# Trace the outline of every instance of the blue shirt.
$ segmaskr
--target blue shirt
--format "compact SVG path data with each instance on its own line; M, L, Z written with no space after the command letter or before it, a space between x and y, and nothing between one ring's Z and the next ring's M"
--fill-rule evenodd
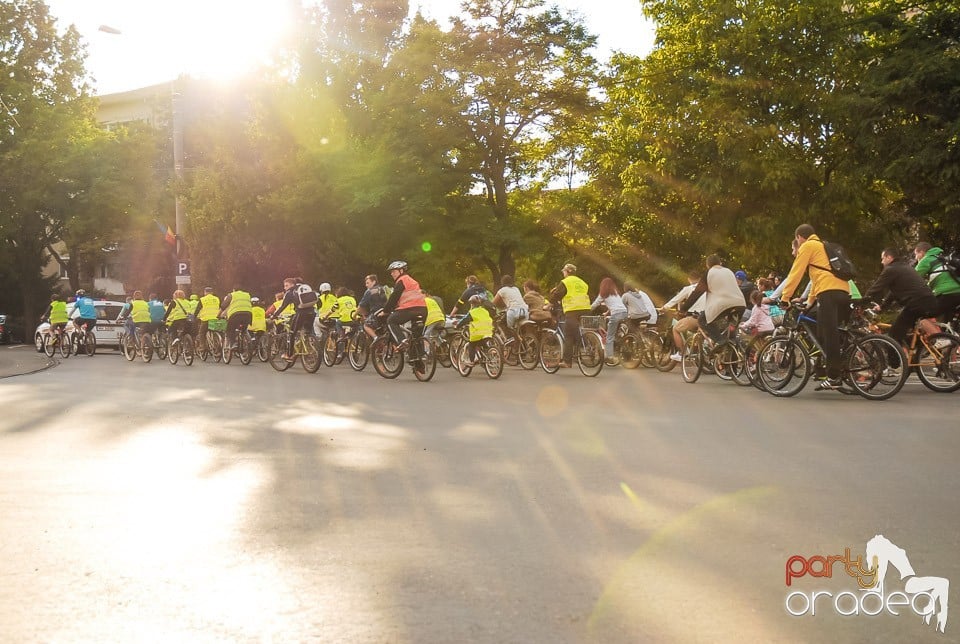
M97 316L93 298L86 296L80 296L75 303L75 308L79 313L79 317L85 319L96 319Z
M157 300L149 300L148 305L152 323L162 322L165 316L166 310L161 301Z

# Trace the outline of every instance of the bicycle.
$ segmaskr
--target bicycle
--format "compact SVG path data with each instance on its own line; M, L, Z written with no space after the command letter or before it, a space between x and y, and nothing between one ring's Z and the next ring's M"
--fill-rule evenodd
M196 343L200 359L205 362L211 357L217 364L221 361L223 354L224 337L227 321L223 319L218 318L199 322L199 324L207 324L207 330L205 336L199 336Z
M196 353L194 340L192 335L188 330L181 328L172 338L168 332L168 336L167 358L171 365L176 365L180 357L182 357L185 365L192 366Z
M374 368L382 378L393 379L400 375L403 369L405 358L412 342L421 342L421 368L411 360L411 366L416 378L421 381L429 381L435 373L437 361L436 349L432 340L422 336L424 317L418 317L412 321L412 329L401 327L403 337L397 338L385 319L381 318L377 327L378 334L370 346L370 355Z
M742 309L736 308L720 314L713 324L723 326L718 341L710 337L701 325L691 338L685 341L681 356L681 369L683 380L688 383L695 383L708 365L712 367L713 372L723 380L732 381L741 386L751 385L751 381L746 367L743 348L737 338L738 325L742 314Z
M47 357L53 357L55 353L59 350L61 357L65 359L70 357L72 349L72 342L65 328L65 325L52 325L48 333L44 336L43 343L43 350Z
M90 330L86 324L76 327L72 335L72 352L78 356L82 350L87 357L92 357L96 351L96 337L93 331Z
M132 335L126 331L122 332L120 336L120 344L124 357L131 362L139 356L144 363L149 363L152 359L154 352L151 334L143 331L137 327Z
M161 324L151 332L151 340L157 355L160 360L165 360L168 356L168 346L170 341L166 325Z
M626 368L633 369L637 368L642 362L642 342L637 335L630 331L627 318L619 322L615 331L613 347L613 358L607 364L618 364ZM602 342L606 345L608 318L604 316L583 316L580 321L583 328L594 330L600 334Z
M535 369L538 363L537 330L536 323L527 319L518 320L516 329L509 328L506 324L506 312L500 312L495 319L495 334L503 350L503 362L510 366L519 366L526 370Z
M469 376L474 366L482 365L489 379L497 379L502 375L504 364L504 350L498 337L494 336L483 340L476 346L476 361L470 361L470 345L469 341L461 344L457 367L458 373L465 378Z
M603 342L598 331L590 329L581 329L578 340L574 342L573 357L576 361L582 374L588 377L596 377L602 370L605 363ZM564 335L564 325L561 321L556 328L542 328L539 340L539 354L541 366L546 373L554 374L559 370L562 358L562 350Z
M293 352L289 360L285 357L292 333L289 319L284 319L276 324L269 337L270 349L270 355L269 362L274 369L281 372L286 371L299 359L305 371L309 373L316 373L322 362L319 345L316 336L304 329L299 330L293 342Z
M951 393L960 388L960 338L948 333L935 333L929 334L922 331L921 326L922 320L918 320L908 337L908 345L904 347L908 360L907 366L917 373L919 379L930 390L940 393ZM889 330L890 324L876 323L877 329L884 332Z
M239 356L242 365L246 366L250 364L253 358L255 352L254 341L248 329L248 324L242 324L236 332L236 340L235 347L226 342L223 343L223 353L222 357L224 364L229 365L235 355Z

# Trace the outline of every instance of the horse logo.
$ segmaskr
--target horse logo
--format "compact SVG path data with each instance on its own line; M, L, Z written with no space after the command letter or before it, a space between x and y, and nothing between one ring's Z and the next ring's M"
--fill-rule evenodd
M933 615L938 606L936 629L944 633L948 615L948 599L949 581L945 578L927 576L923 577L917 576L911 565L904 549L898 547L882 535L877 535L866 543L866 558L876 572L876 591L883 597L883 585L888 566L892 565L899 571L901 580L905 579L904 592L910 595L924 594L930 599L920 612L926 624L930 624Z

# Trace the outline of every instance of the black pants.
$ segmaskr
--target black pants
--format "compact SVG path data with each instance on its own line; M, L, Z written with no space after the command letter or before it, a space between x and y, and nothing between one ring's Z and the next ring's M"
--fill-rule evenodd
M817 297L817 338L823 348L827 377L833 379L840 378L842 372L840 338L839 327L849 320L851 299L849 293L838 290L830 290L819 293Z
M226 332L226 337L229 344L232 345L236 342L236 331L247 328L252 322L252 312L248 311L236 312L229 316Z
M573 355L574 343L580 341L580 317L590 314L590 310L576 310L564 313L564 337L562 349L562 362L566 364L571 364Z
M936 298L938 306L938 315L946 319L950 319L960 306L960 293L951 293L953 294L938 295Z
M307 335L314 335L314 324L316 316L316 309L311 308L298 309L291 320L291 333L288 339L287 355L293 355L293 348L295 340L299 331L303 329Z
M416 360L421 359L421 340L424 326L423 324L427 315L426 305L422 307L414 307L393 311L388 318L388 325L392 334L395 339L402 339L404 336L401 326L404 322L412 321L412 332L411 342L407 354L411 360Z
M917 321L922 318L932 317L936 317L938 310L939 304L935 297L928 297L915 302L911 302L905 306L891 326L889 333L892 338L902 344L906 344L907 333L914 327Z

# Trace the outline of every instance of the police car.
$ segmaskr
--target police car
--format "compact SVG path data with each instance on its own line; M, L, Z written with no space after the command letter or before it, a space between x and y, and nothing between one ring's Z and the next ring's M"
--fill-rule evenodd
M119 337L124 328L122 323L116 322L125 302L102 300L94 300L97 317L95 332L98 348L105 347L119 348ZM35 331L35 347L38 352L43 351L43 344L44 336L49 335L49 322L42 322ZM69 334L73 332L73 320L79 316L79 312L74 305L70 303L68 310L71 320L67 323L66 330Z

